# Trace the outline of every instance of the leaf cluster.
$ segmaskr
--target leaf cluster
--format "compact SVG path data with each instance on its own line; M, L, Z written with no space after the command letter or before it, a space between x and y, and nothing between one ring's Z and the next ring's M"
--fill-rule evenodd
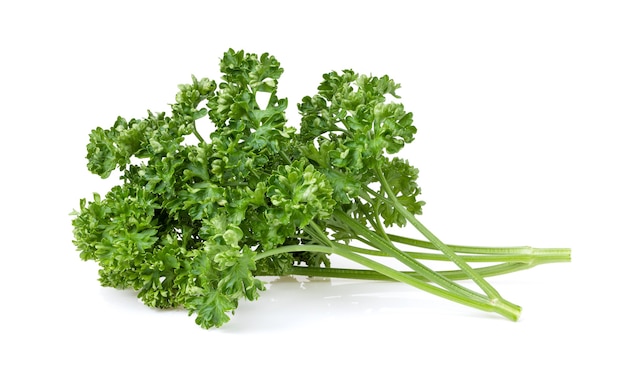
M170 114L149 112L146 118L129 120L119 117L110 129L95 128L91 133L87 148L88 170L106 179L114 170L120 170L122 183L103 196L96 194L91 202L82 199L73 219L75 243L83 259L97 261L100 266L100 281L105 286L136 289L146 305L163 308L181 306L197 314L197 323L204 327L219 326L229 319L228 313L236 309L239 298L256 299L264 284L255 277L255 272L280 275L295 262L327 260L321 256L280 254L255 263L254 254L284 245L302 243L301 229L313 220L329 217L335 205L329 181L305 159L285 155L285 148L294 147L295 129L286 126L285 111L288 101L277 96L278 79L283 71L278 61L268 54L258 55L228 50L221 61L222 82L192 77L192 83L180 85ZM209 140L199 136L196 124L214 124ZM261 93L271 94L267 106L258 106L257 97ZM197 144L186 143L193 134L199 139Z
M99 266L99 280L103 286L135 290L146 305L159 308L184 307L202 328L219 327L228 321L242 299L255 300L265 287L259 276L295 274L374 279L387 278L397 280L456 302L516 319L520 308L502 299L482 276L506 273L543 263L569 260L569 250L533 251L513 248L492 250L476 247L453 247L443 244L414 217L422 212L417 168L398 156L402 148L413 141L416 131L412 116L398 100L399 85L387 76L368 76L349 70L324 74L315 96L305 96L297 106L302 118L299 130L286 124L287 99L278 95L278 82L283 70L276 58L266 53L260 55L229 49L220 60L220 81L192 76L191 83L179 85L170 112L149 113L143 118L117 118L109 129L95 128L90 134L87 149L87 169L103 179L118 171L121 181L104 195L95 193L92 200L82 199L73 214L74 243L82 259L95 261ZM429 240L414 240L387 233L389 226L404 226L410 223ZM419 262L419 258L452 261L460 270L436 272ZM330 266L330 253L358 262L364 269L336 269ZM410 269L400 272L371 259L371 255L395 258ZM483 295L455 283L452 279L472 279L484 291ZM474 270L465 261L503 261L500 265ZM426 254L402 251L397 243L438 251ZM207 138L199 133L201 125L209 125Z
M417 185L418 169L409 164L408 160L389 156L397 153L407 144L413 141L416 130L411 112L406 112L403 105L395 101L400 98L397 93L400 86L387 76L375 77L358 74L349 69L341 73L335 72L324 74L317 95L304 97L298 107L302 117L299 139L303 154L317 165L319 169L331 179L335 190L335 201L350 205L353 210L358 212L355 217L381 216L386 226L398 225L404 226L406 221L385 198L386 194L381 185L380 173L384 173L395 197L413 214L420 214L424 202L418 199L421 191Z

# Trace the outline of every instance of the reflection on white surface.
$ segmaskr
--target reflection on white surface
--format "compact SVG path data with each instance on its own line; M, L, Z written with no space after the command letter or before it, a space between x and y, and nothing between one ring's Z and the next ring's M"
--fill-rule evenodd
M272 332L279 334L303 329L317 331L323 326L340 327L370 326L395 331L403 329L414 329L439 322L455 322L471 326L482 326L489 324L506 327L524 324L527 315L537 315L530 319L544 322L563 309L553 292L559 292L567 296L569 268L567 264L556 264L546 268L541 266L525 272L492 278L491 282L500 288L511 301L521 304L523 309L520 322L514 323L496 314L476 310L441 298L404 284L393 281L373 281L299 276L261 277L267 289L261 292L258 300L253 301L241 300L230 321L221 327L209 330L220 333L265 334ZM96 298L92 301L101 313L114 315L117 321L127 321L131 324L182 324L192 331L203 331L193 320L183 308L162 310L146 307L137 297L135 291L100 287L95 282L86 287ZM531 302L550 301L550 305L531 306ZM564 272L558 279L558 268ZM471 287L470 282L460 281L467 286ZM544 281L551 280L549 284Z
M295 330L305 327L311 327L331 321L340 320L349 325L353 324L357 325L376 324L380 321L399 321L405 318L409 318L414 314L429 314L429 310L438 310L440 315L455 314L485 315L446 301L409 286L396 282L348 280L341 279L296 277L288 276L268 280L266 284L267 290L262 292L258 301L242 301L231 322L221 328L227 331L244 331L248 332L274 330Z
M390 281L366 281L358 280L294 276L260 278L265 282L266 290L261 292L259 300L249 301L242 299L230 321L221 327L210 331L250 333L287 332L304 328L318 327L331 321L341 321L348 326L355 325L380 324L381 321L400 323L405 319L414 318L418 313L423 319L434 313L438 319L472 315L476 319L501 320L506 324L506 320L500 317L478 311L447 301L404 284ZM161 310L147 307L138 299L135 291L91 286L98 291L102 310L117 315L121 320L147 319L152 321L167 320L176 320L195 329L202 330L193 323L193 316L189 317L187 311L181 308Z

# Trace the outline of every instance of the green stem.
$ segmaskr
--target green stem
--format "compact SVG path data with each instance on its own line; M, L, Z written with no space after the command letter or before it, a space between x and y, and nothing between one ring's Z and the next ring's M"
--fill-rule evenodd
M471 297L464 294L460 294L438 287L413 276L394 269L348 250L343 249L342 245L338 244L334 249L334 253L347 259L355 262L397 281L402 282L425 291L432 294L461 304L485 311L498 313L505 317L514 321L518 319L521 311L521 307L496 299L492 299L482 296L475 296Z
M500 304L514 310L520 308L515 305L503 299L493 286L492 286L479 274L472 268L460 257L431 232L420 222L399 202L381 170L378 165L375 170L380 181L382 188L394 205L395 209L402 215L421 233L436 247L462 270L484 291L494 304Z
M324 245L289 245L266 251L255 256L255 260L285 252L307 251L316 252L332 253L357 263L370 270L352 270L332 268L292 267L290 272L294 274L309 275L314 274L339 277L357 277L371 279L382 279L383 277L405 283L440 297L468 306L485 311L498 313L512 320L517 320L521 311L521 307L510 304L504 304L499 300L490 299L486 296L475 293L469 294L462 292L448 290L428 283L429 278L415 272L411 273L402 272L368 258L351 250L344 245L331 241L317 224L311 223L306 229L313 239ZM452 274L454 272L445 272L451 276L462 278L465 273Z
M390 280L391 278L374 270L326 267L293 266L285 275L297 275L313 277L339 278L350 279L373 280ZM521 263L503 263L474 269L484 277L489 277L512 273L530 268L529 264ZM450 279L455 280L464 280L468 278L467 274L461 270L445 270L437 272ZM428 280L415 272L411 271L402 271L402 273L408 274L423 281Z
M489 263L500 262L512 262L523 263L531 265L535 265L559 261L563 261L561 256L549 254L543 255L536 252L532 254L480 254L476 255L466 254L458 254L465 262L485 262ZM409 256L415 259L423 260L444 261L450 261L444 254L429 252L421 252L403 251ZM390 256L378 250L354 246L347 246L353 251L373 256L378 256L383 257Z
M290 245L277 247L272 249L255 254L254 261L257 261L261 259L279 254L285 253L298 252L320 252L330 254L333 252L333 248L328 246L319 245L311 244L301 244L297 245Z
M463 260L474 262L500 262L501 264L478 268L474 268L482 277L494 276L531 268L543 262L539 261L529 261L516 255L462 255ZM302 267L294 266L294 271L303 270L313 270L311 276L339 277L361 279L381 279L381 275L372 271L354 269ZM327 254L332 254L334 250L332 247L314 244L298 244L282 246L258 253L254 257L255 261L268 257L284 253L303 252L319 252ZM384 257L390 256L380 251L347 245L342 245L348 250L359 254ZM406 252L410 256L424 260L449 261L444 255L429 253L422 253ZM469 277L461 270L454 270L450 271L438 271L436 272L451 280L459 280L466 279ZM427 279L415 272L404 272L411 273L426 281ZM307 272L293 272L298 275L307 275ZM354 271L356 275L350 276L348 271ZM334 271L341 271L335 275Z
M199 141L199 142L204 143L205 141L203 137L202 137L198 131L196 126L196 122L194 121L192 124L192 131L194 135Z
M459 294L471 297L480 296L477 292L462 286L444 277L408 255L394 246L391 242L371 230L342 211L336 211L334 214L335 217L353 230L353 233L361 235L369 241L367 242L378 249L384 254L395 258L399 261L427 279L435 283L444 288Z
M447 246L455 252L462 253L484 255L499 255L514 256L524 258L528 258L528 263L539 264L555 262L571 262L571 249L567 248L535 248L528 246L504 247L470 246L449 245ZM434 250L438 249L430 242L392 234L387 234L392 241L407 245Z
M469 263L498 263L502 262L515 263L524 263L533 266L542 264L569 261L569 254L560 252L559 249L535 249L527 253L511 253L505 254L497 253L489 254L485 252L476 255L459 253L458 256ZM426 252L404 251L404 253L415 259L423 260L446 261L450 261L446 255L432 252ZM355 246L349 246L353 251L374 256L390 256L378 250ZM452 247L455 252L459 251Z

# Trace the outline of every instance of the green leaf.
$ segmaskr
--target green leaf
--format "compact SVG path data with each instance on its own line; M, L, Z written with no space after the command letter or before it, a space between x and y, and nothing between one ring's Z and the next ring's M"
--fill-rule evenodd
M196 314L195 322L203 328L207 329L213 327L219 327L230 320L229 312L233 311L237 307L237 303L229 296L218 291L212 290L205 290L200 293L189 296L185 303L185 307L188 311L190 316Z

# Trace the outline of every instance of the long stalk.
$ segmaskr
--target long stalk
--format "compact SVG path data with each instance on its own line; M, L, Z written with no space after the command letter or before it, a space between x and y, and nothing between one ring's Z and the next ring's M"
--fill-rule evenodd
M398 201L380 167L376 167L375 170L380 181L382 187L389 198L394 204L396 210L410 222L418 231L462 270L484 291L491 300L494 305L499 305L507 309L521 311L520 307L502 298L495 288L490 284L451 249L440 240L420 222Z
M319 277L366 280L392 280L392 278L373 270L346 268L324 267L293 266L284 275L298 275L310 277ZM530 268L529 264L521 263L503 263L485 267L474 268L474 269L484 277L488 277L512 273ZM465 280L469 277L461 270L446 270L437 272L452 280ZM410 275L422 281L428 280L417 273L410 271L401 271L402 273Z
M355 220L342 211L337 211L334 215L337 219L341 221L347 226L353 229L353 233L359 234L368 240L370 244L377 248L383 253L396 259L416 272L428 280L440 286L453 292L468 296L475 296L479 295L477 292L456 283L446 278L417 260L411 257L404 252L398 249L387 239L379 235Z
M499 262L499 264L474 268L482 277L487 277L505 274L532 268L542 262L535 260L529 262L526 258L515 255L460 255L465 261L482 262ZM369 270L327 267L293 266L286 274L344 278L359 279L369 279L373 280L388 279L383 275ZM314 244L299 244L282 246L255 254L254 260L258 261L264 258L284 253L303 252L318 252L332 254L334 250L332 247ZM359 254L380 257L391 257L381 251L348 245L342 245L345 249ZM426 260L449 261L443 254L406 252L409 256L419 259ZM435 272L451 280L462 280L470 278L461 270L444 270ZM425 281L429 280L415 271L404 271L404 273L412 274Z
M473 253L468 252L469 248L473 249L482 248L473 246L463 249L464 246L453 246L447 245L460 257L467 262L486 262L490 263L495 262L520 262L529 264L533 266L549 263L566 262L571 261L571 253L570 249L551 248L534 248L530 247L520 250L521 252L510 251L508 252L490 252L489 247L483 247L479 252ZM443 254L435 252L418 252L405 250L404 252L413 258L421 260L451 261ZM349 246L359 253L375 256L389 256L377 249L354 246ZM360 242L373 247L368 240L359 239ZM428 249L435 250L439 250L428 242ZM395 240L391 236L390 239Z
M571 249L567 248L536 248L528 246L505 247L475 246L447 245L449 248L455 252L459 253L485 255L497 255L513 257L527 258L529 263L536 265L539 264L557 262L571 262ZM395 242L432 250L439 250L430 242L411 238L388 233L388 238Z
M308 233L318 242L332 248L334 254L338 255L355 262L369 269L393 279L410 285L443 298L481 310L498 313L507 318L516 321L519 316L522 309L518 306L507 302L503 300L495 299L482 295L470 290L469 294L465 292L463 287L455 283L454 285L461 287L461 290L456 289L450 290L436 286L412 275L394 269L390 267L347 249L344 245L333 241L328 238L323 230L313 222L306 227Z

